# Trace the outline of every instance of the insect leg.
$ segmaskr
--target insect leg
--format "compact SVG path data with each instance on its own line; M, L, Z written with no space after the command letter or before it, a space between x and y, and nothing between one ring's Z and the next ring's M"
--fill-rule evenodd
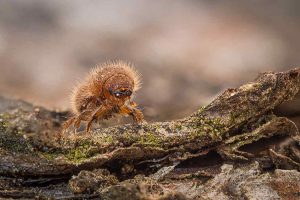
M73 124L77 117L75 116L73 117L72 117L63 123L62 130L63 133L69 128L71 124Z
M91 127L94 120L103 118L107 113L108 112L113 108L110 106L101 105L92 115L89 119L88 122L87 126L86 127L86 131L87 133L90 132Z
M84 111L78 116L77 117L75 121L74 120L74 125L77 130L80 126L81 121L88 121L90 119L92 112L92 110L86 110Z
M125 105L120 108L120 114L131 115L133 117L134 121L138 122L142 122L144 121L144 117L142 112L138 109L136 107L137 104L133 102L130 102L130 105Z

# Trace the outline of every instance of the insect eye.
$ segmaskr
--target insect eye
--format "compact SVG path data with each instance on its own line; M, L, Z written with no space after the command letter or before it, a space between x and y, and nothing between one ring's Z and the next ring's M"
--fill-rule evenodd
M119 98L122 96L125 96L123 97L127 96L128 96L128 97L132 95L132 91L130 90L119 90L121 91L117 91L113 92L114 95Z
M119 91L115 91L117 92L114 92L114 96L118 98L120 98L123 94L123 93Z

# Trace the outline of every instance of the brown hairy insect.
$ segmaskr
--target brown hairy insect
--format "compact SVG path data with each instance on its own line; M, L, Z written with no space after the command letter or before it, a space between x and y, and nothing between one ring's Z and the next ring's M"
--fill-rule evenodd
M63 126L63 131L67 130L72 123L77 130L79 128L82 121L87 121L86 132L89 132L94 121L98 121L104 119L108 119L112 117L116 114L127 116L129 115L133 117L134 121L139 122L144 121L142 112L137 108L137 104L132 101L132 96L140 87L140 75L127 63L120 61L118 62L108 62L94 68L88 75L84 81L78 84L73 91L71 98L72 106L72 110L75 115L66 121Z

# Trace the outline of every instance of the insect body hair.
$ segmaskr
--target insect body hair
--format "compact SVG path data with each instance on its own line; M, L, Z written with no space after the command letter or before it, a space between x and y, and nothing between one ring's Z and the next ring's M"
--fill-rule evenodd
M140 75L132 66L131 64L121 61L116 61L114 62L108 62L98 65L94 68L89 73L84 80L77 84L73 91L71 95L71 101L72 109L73 113L78 114L82 111L82 109L87 103L91 99L97 99L101 104L101 100L105 100L103 96L103 89L106 82L113 77L118 76L123 76L127 79L131 81L133 85L132 92L136 92L141 86ZM118 82L114 84L119 84Z

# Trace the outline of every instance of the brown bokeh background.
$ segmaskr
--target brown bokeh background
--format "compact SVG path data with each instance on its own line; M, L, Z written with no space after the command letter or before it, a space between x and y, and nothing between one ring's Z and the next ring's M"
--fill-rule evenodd
M110 60L120 59L132 62L143 76L143 86L134 99L143 107L148 121L166 120L183 117L209 102L225 88L234 87L253 79L262 71L280 71L300 65L300 0L288 0L216 1L184 1L176 0L154 1L135 0L125 1L107 1L53 0L49 1L31 0L0 1L0 95L24 99L51 108L65 109L69 108L68 96L74 84L83 77L95 64Z

